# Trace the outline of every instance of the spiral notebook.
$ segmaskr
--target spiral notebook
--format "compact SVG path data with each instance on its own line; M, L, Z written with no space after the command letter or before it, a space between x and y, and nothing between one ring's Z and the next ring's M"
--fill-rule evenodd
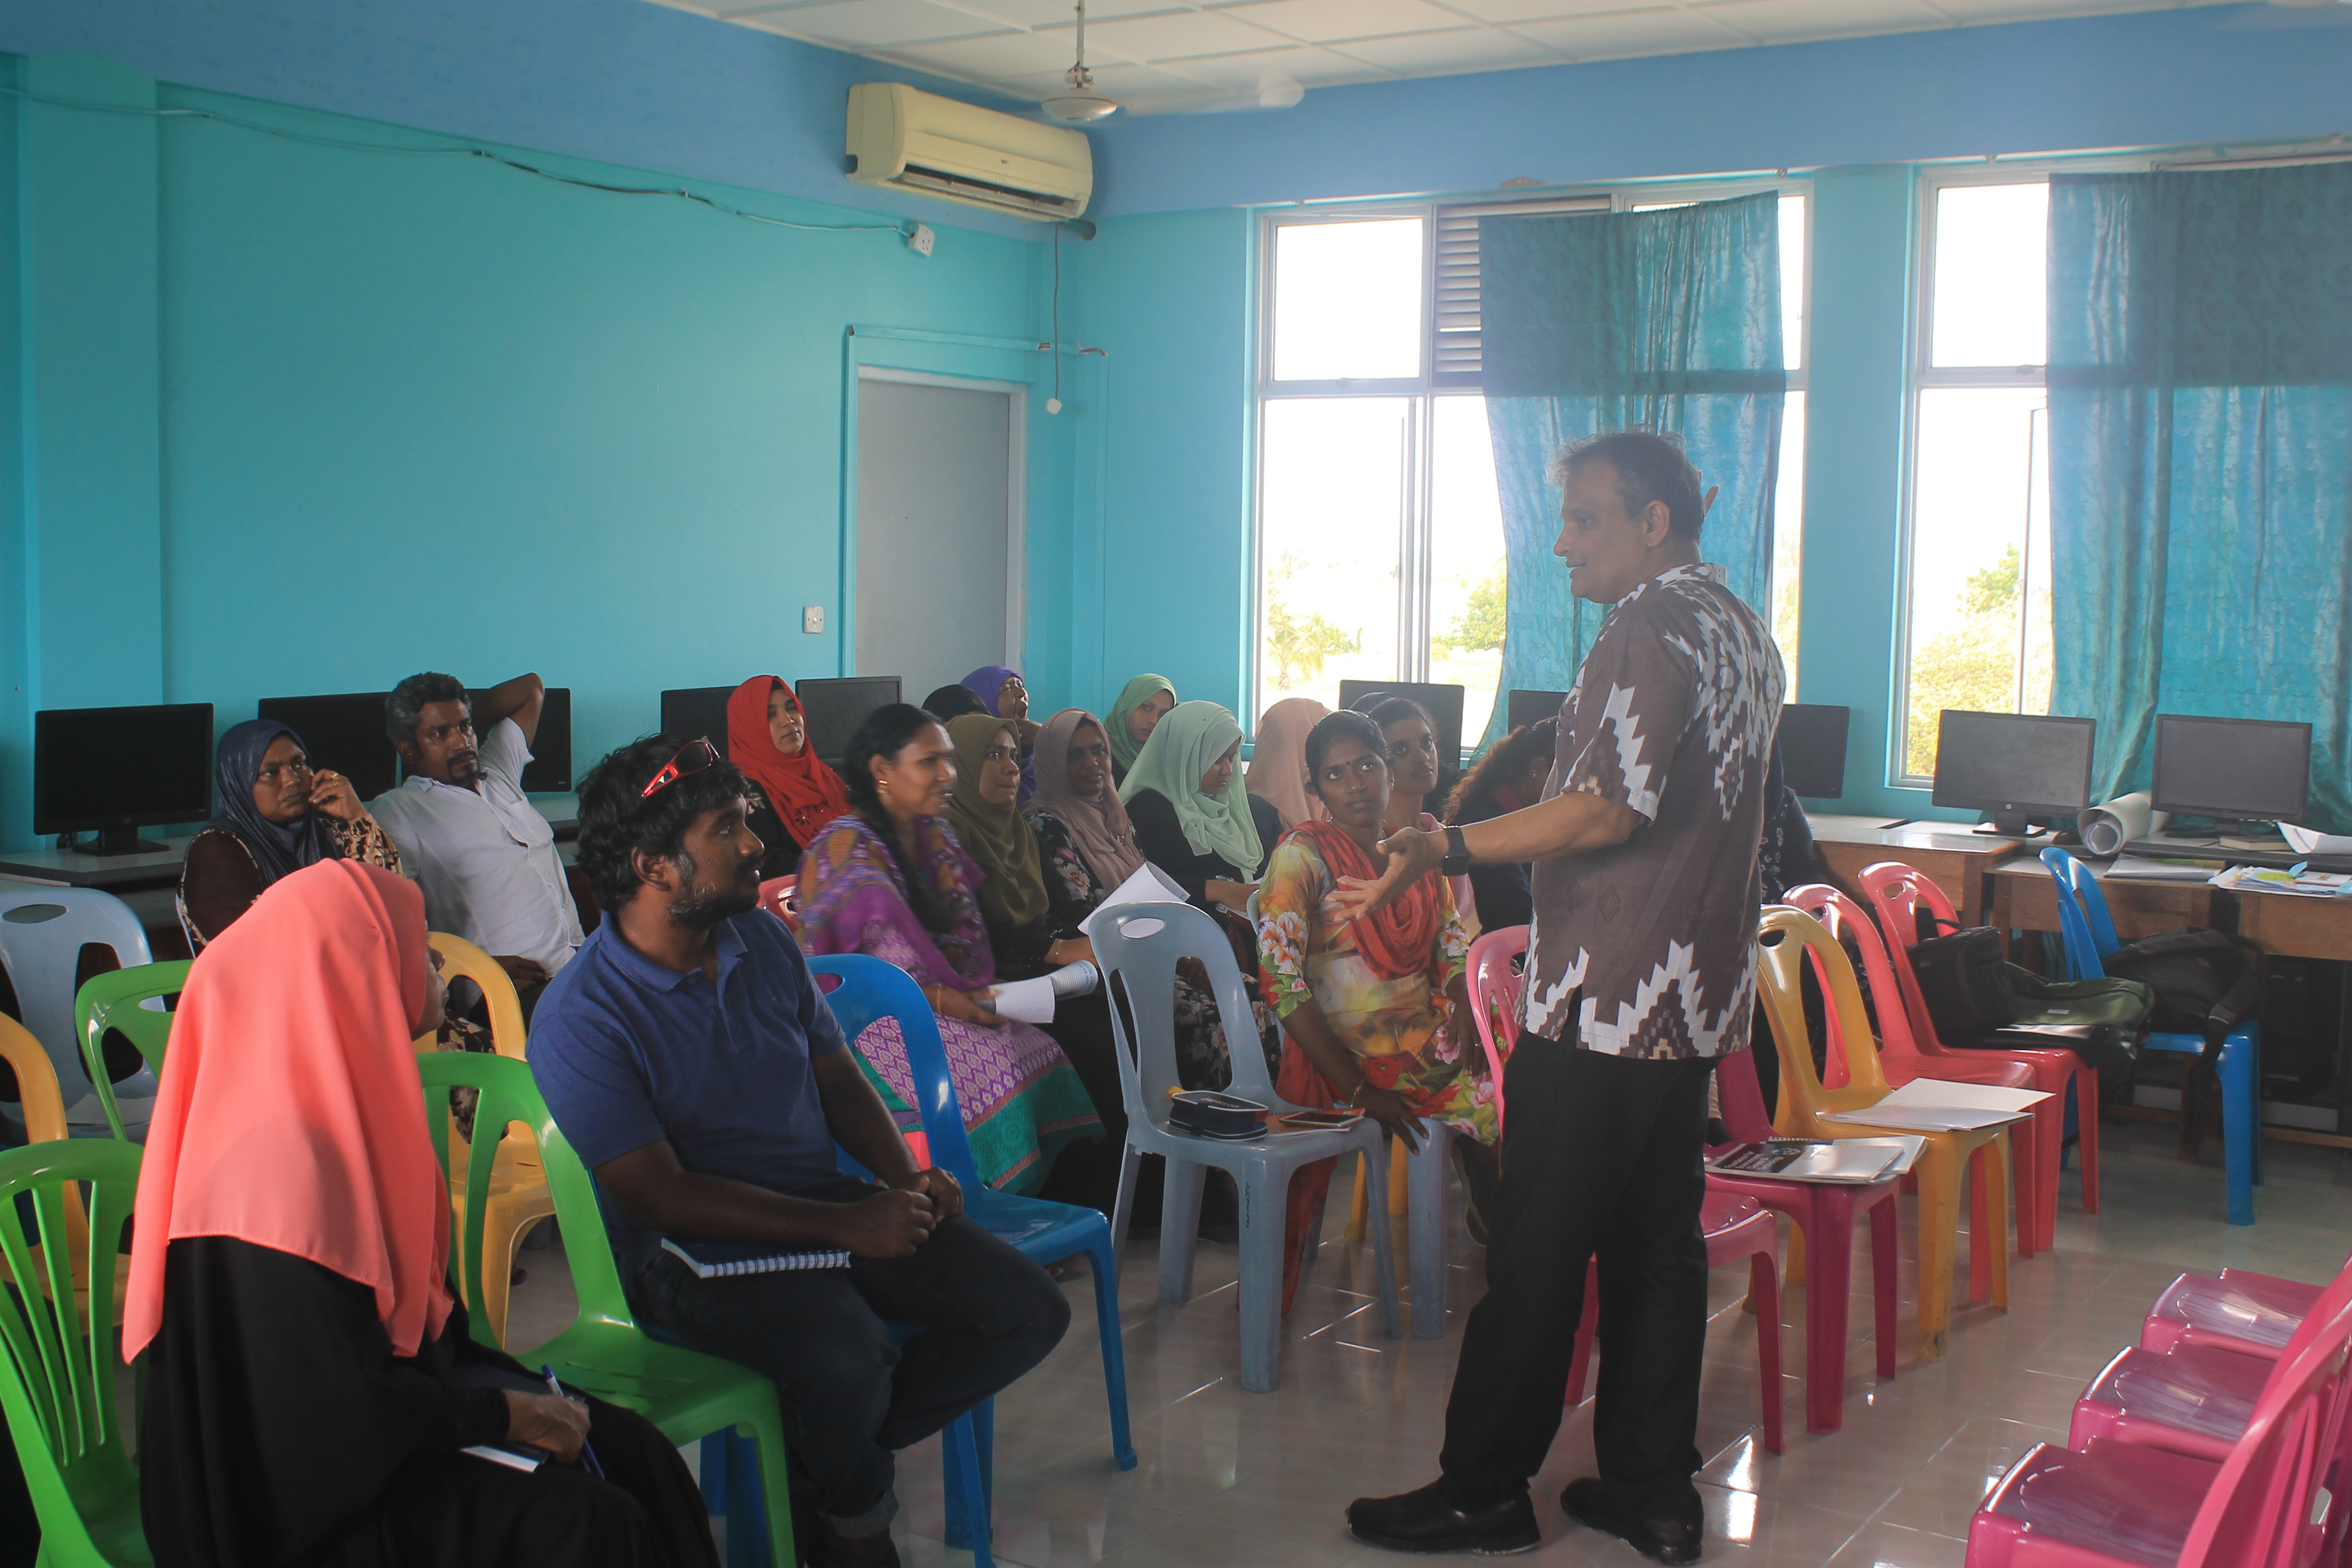
M772 1272L848 1268L852 1258L847 1250L778 1250L767 1244L697 1240L686 1244L665 1237L661 1248L683 1260L699 1279L726 1278Z

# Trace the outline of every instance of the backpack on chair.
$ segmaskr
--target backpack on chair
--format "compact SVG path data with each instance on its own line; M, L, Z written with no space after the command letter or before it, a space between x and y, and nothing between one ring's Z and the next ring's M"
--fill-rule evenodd
M2124 945L2102 962L2107 974L2138 980L2151 988L2156 1001L2148 1026L2158 1031L2201 1037L2204 1048L2188 1069L2183 1093L2181 1146L2192 1157L2204 1129L2203 1090L2217 1080L2218 1063L2228 1034L2260 1013L2261 950L2244 940L2210 928L2189 927L2167 931Z

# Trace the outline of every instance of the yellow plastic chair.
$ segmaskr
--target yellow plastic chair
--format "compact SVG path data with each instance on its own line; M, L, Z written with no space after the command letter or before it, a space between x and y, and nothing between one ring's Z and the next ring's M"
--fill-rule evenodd
M1821 1120L1825 1113L1864 1110L1890 1092L1852 964L1839 942L1814 919L1792 908L1770 905L1760 916L1759 992L1778 1050L1782 1074L1776 1131L1786 1137L1829 1139L1904 1135L1913 1129ZM1918 1357L1923 1362L1941 1361L1948 1349L1963 1183L1972 1160L1981 1155L1979 1203L1971 1228L1971 1275L1986 1278L1994 1308L2008 1310L2007 1221L2010 1205L2010 1142L2005 1126L1988 1130L1925 1133L1926 1148L1914 1170L1918 1191ZM1825 1005L1834 1011L1849 1081L1836 1089L1825 1088L1814 1067L1800 984L1809 953L1827 978Z
M512 1271L520 1239L535 1225L556 1212L538 1149L528 1125L517 1121L505 1129L492 1166L483 1235L482 1290L485 1323L502 1348L505 1342ZM428 943L442 956L444 979L466 978L479 987L487 999L489 1026L496 1055L520 1061L526 1059L526 1029L516 989L503 968L478 945L446 932L431 932ZM450 1199L457 1234L464 1234L471 1148L453 1123L448 1131L452 1147Z
M0 1057L15 1073L29 1145L67 1139L68 1133L61 1089L52 1060L38 1042L16 1021L0 1015ZM68 1184L62 1188L63 1223L72 1245L69 1261L78 1312L87 1316L90 1261L88 1226L79 1188ZM113 1321L119 1325L129 1276L126 1269L116 1271L112 1283ZM36 1275L46 1292L49 1279L39 1246L28 1244Z

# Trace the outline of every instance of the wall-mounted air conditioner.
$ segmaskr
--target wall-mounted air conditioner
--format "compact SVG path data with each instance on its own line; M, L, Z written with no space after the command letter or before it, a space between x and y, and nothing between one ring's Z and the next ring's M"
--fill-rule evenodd
M847 122L848 177L855 183L910 192L1042 220L1073 219L1085 212L1091 191L1091 150L1085 133L982 109L896 83L866 83L851 87Z

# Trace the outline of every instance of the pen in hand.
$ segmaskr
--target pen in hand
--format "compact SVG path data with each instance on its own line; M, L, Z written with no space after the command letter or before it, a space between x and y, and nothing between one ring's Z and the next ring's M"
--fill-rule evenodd
M601 1479L604 1479L604 1473L593 1453L593 1447L583 1436L581 1450L581 1458L583 1466L591 1475ZM569 1399L549 1364L543 1363L541 1371L550 1392L559 1398Z

